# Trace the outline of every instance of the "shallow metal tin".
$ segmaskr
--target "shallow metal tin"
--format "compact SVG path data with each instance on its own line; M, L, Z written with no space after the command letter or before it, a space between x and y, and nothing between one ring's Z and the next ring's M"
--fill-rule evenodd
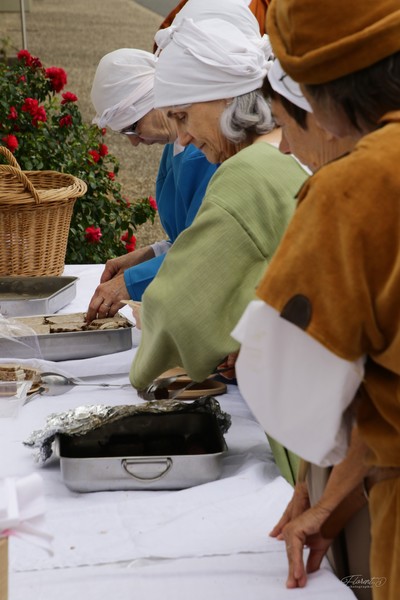
M76 297L76 287L77 277L68 276L39 276L35 277L19 276L10 276L8 277L0 277L0 313L6 317L41 315L47 313L54 313L70 303Z
M132 327L109 330L100 330L76 332L70 332L46 334L38 334L37 338L43 359L55 361L74 360L106 355L128 350L132 347Z
M222 460L227 451L226 443L214 415L205 413L170 413L168 414L145 414L135 415L99 428L82 436L73 436L59 435L57 441L62 477L67 487L74 491L87 492L110 490L141 490L182 489L206 483L217 479L221 473Z
M32 358L32 350L36 341L41 353L41 358L52 361L77 360L121 352L132 348L132 334L133 324L129 324L126 328L53 333L49 334L38 334L34 337L17 337L14 343L0 337L0 355L16 358ZM55 315L42 315L46 317Z

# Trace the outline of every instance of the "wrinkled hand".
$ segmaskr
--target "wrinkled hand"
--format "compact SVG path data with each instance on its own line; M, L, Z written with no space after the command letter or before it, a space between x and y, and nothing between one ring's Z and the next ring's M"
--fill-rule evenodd
M90 322L96 318L113 317L119 309L123 306L120 301L129 297L127 289L125 285L123 274L114 277L109 281L102 283L97 287L88 307L87 314L87 321Z
M282 516L269 535L272 537L276 537L279 539L283 539L282 531L286 525L310 508L310 504L308 491L306 482L297 483L294 489L293 495Z
M136 265L146 261L154 257L154 252L150 246L147 246L112 259L111 259L106 262L104 270L101 276L100 283L104 283L112 279L117 276L122 275L124 271Z
M102 274L100 279L100 283L104 283L110 280L116 276L121 275L128 266L123 265L125 264L127 254L126 256L122 256L111 259L106 262L105 267Z
M217 370L217 371L221 369L231 368L231 370L226 371L220 375L228 379L233 379L236 377L235 368L235 364L238 357L239 352L235 352L229 354L222 363L218 365Z
M307 510L284 526L282 532L282 536L286 544L286 549L289 565L289 572L286 584L287 588L305 587L307 580L307 573L311 573L319 569L322 560L333 540L324 539L320 532L321 526L330 514L330 511L317 504ZM309 549L309 554L305 568L303 558L303 549L306 545Z

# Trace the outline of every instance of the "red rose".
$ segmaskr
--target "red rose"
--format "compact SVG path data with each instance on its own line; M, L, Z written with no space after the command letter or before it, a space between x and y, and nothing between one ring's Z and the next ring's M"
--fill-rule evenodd
M103 144L99 144L99 153L102 157L106 156L109 152L107 145Z
M42 66L42 64L39 58L37 57L32 57L31 64L30 66L36 68L41 68Z
M39 121L44 122L47 120L47 116L44 107L40 106L37 110L33 116L32 121L32 123L35 127Z
M10 134L3 137L2 140L6 146L10 151L14 153L16 149L17 149L19 144L17 139L14 135Z
M129 198L123 197L123 201L125 202L127 208L128 208L132 205L131 204L128 199Z
M108 172L107 175L109 179L113 181L114 179L115 181L115 173L113 172Z
M74 93L70 92L66 92L62 94L63 101L62 99L61 104L62 105L63 105L70 102L76 102L78 99L76 95Z
M95 244L99 243L102 236L101 229L93 226L90 226L85 229L85 239L86 239L88 243Z
M104 137L106 135L107 131L107 129L105 128L101 128L101 133Z
M134 251L136 247L136 238L135 241L132 243L126 243L125 248L127 253ZM132 236L133 238L135 237L133 236Z
M9 112L8 119L12 120L16 120L18 118L18 114L15 107L13 106L11 106Z
M28 50L22 49L24 50L20 50L17 55L18 60L23 61L25 61L24 62L26 66L30 66L32 62L32 57Z
M50 67L45 70L46 77L50 80L52 88L55 92L60 92L64 88L67 83L67 77L66 73L62 68L54 67Z
M95 150L91 150L88 152L91 157L92 157L93 162L98 163L101 157L99 153Z
M26 98L21 108L22 112L27 112L33 116L35 115L38 109L38 100L36 99L30 98Z
M26 79L25 75L22 75L17 78L17 83L24 82L26 81Z
M135 250L137 241L135 236L133 235L129 236L129 231L126 231L121 237L121 241L125 242L125 247L127 252L131 252Z
M68 127L72 125L72 116L70 115L66 115L62 117L61 117L59 121L59 124L61 128L64 127Z
M156 212L158 209L157 204L155 198L154 199L151 195L148 199L149 204Z

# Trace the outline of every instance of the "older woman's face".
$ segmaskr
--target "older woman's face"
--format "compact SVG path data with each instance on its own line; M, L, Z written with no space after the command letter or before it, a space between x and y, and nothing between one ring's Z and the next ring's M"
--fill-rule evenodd
M271 106L272 112L276 121L282 128L282 139L279 147L282 153L295 155L301 163L309 167L314 172L323 165L332 160L342 155L352 149L354 142L351 138L345 137L338 139L320 127L312 113L307 114L307 129L303 129L287 111L279 100L274 98L271 102Z
M227 105L227 100L216 100L211 102L195 103L187 106L175 107L166 109L167 116L175 123L177 130L179 143L184 146L192 144L204 153L209 162L214 163L221 163L234 153L232 144L222 135L220 125L220 117Z
M138 135L129 136L129 140L132 145L136 147L140 144L148 145L159 144L167 144L175 141L177 137L176 127L164 114L162 110L153 109L139 120L136 124L135 133Z

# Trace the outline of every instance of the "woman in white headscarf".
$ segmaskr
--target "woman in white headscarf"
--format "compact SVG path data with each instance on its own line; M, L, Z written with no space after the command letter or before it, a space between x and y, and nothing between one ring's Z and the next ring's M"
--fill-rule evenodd
M132 384L138 388L144 387L168 368L181 365L195 381L203 381L226 356L238 350L238 345L229 333L250 299L254 297L255 288L279 242L294 209L294 196L307 175L292 158L283 155L266 140L273 127L269 108L259 90L267 71L267 56L265 44L257 30L251 40L232 24L216 19L201 21L196 24L190 19L183 19L177 26L158 32L156 42L162 49L157 65L154 91L156 103L177 126L179 142L184 145L194 143L210 161L223 163L211 180L200 210L192 225L182 233L169 253L158 275L144 295L141 313L142 337L130 374Z
M154 78L156 59L151 53L138 49L123 48L109 53L102 58L97 68L92 87L91 98L97 114L93 120L99 127L106 127L126 135L132 145L166 144L161 160L156 183L156 197L160 219L168 239L139 249L125 255L107 261L100 284L96 289L88 309L88 321L98 316L113 315L121 307L120 300L128 298L140 300L143 292L156 274L170 246L184 228L190 225L199 208L209 180L217 168L207 161L202 153L192 145L184 149L176 143L177 134L175 125L162 112L154 108Z

